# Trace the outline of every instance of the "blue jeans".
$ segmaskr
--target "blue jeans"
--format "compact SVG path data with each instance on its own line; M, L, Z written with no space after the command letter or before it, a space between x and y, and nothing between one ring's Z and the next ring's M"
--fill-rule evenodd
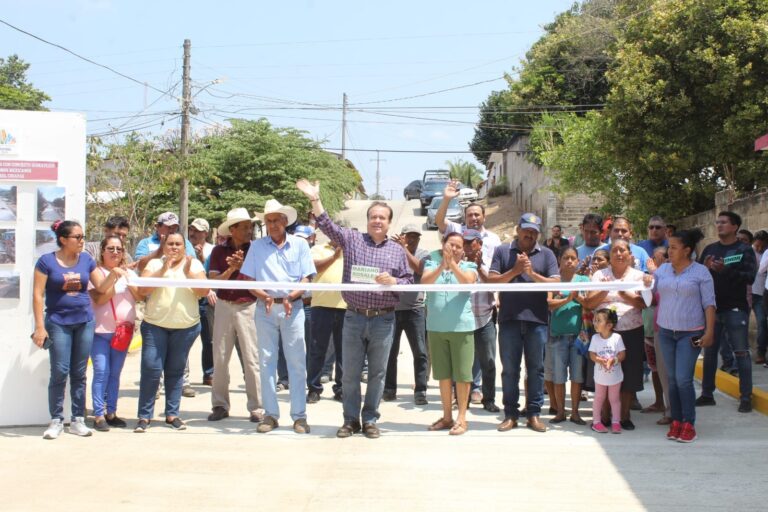
M543 402L544 376L544 349L548 335L548 325L526 321L512 320L499 323L499 348L502 367L502 379L503 401L505 418L512 418L517 419L519 415L519 382L521 361L524 353L527 376L526 383L527 392L526 397L526 408L528 417L539 416Z
M341 365L342 345L342 334L346 309L315 306L313 312L311 328L312 336L309 351L307 367L307 384L309 391L322 393L323 387L320 381L321 377L325 372L325 362L328 351L332 347L336 356L335 360L336 368L333 390L334 394L340 393L342 389L342 370Z
M281 340L278 350L278 361L277 372L278 378L277 383L289 387L290 380L285 356L283 346ZM307 304L308 305L303 305L305 318L304 323L304 329L305 351L307 355L306 364L308 367L311 338L311 314L312 310L311 305Z
M290 415L293 420L306 419L306 398L304 386L306 379L306 354L304 336L304 309L300 300L294 302L290 317L286 316L284 306L280 304L273 304L268 315L262 300L258 302L255 311L255 321L259 353L262 400L266 415L279 420L280 414L276 389L276 378L279 348L282 343L286 360L288 377L291 384L289 389L290 397Z
M175 417L179 415L179 410L183 385L184 370L190 350L201 329L200 322L189 328L179 329L170 329L162 327L143 321L140 328L142 336L141 371L138 410L138 419L151 420L154 415L155 396L160 382L161 374L163 375L166 401L165 412L165 417Z
M704 363L702 385L702 396L712 397L715 389L715 376L717 369L718 351L722 343L729 342L733 350L739 377L740 396L743 401L751 399L752 385L751 360L749 351L748 334L748 321L749 315L748 311L736 310L729 310L716 313L714 344L704 350Z
M766 316L766 309L763 295L752 294L752 308L756 319L757 327L757 337L756 341L757 349L757 354L764 357L768 348L768 319Z
M94 333L91 354L91 358L93 366L92 396L94 416L104 416L105 412L111 414L115 414L120 382L120 376L128 351L120 351L112 349L110 345L113 333Z
M213 373L212 333L213 325L209 321L207 313L208 302L206 298L202 298L199 302L199 311L201 328L200 335L202 345L201 358L201 362L203 373L203 377L212 377Z
M415 384L415 395L426 396L427 382L427 371L428 363L426 341L426 329L425 308L421 307L410 310L395 311L395 330L388 360L385 381L385 391L397 392L397 361L399 353L401 334L405 332L412 352Z
M693 381L695 366L701 349L691 346L691 338L696 335L701 336L704 331L674 331L662 328L659 331L659 341L665 366L667 370L670 411L671 419L679 421L685 421L695 424L695 392Z
M342 356L343 375L342 379L343 395L343 415L345 421L361 421L361 385L360 381L366 355L368 362L368 381L362 411L362 423L375 423L381 415L378 410L383 392L387 364L394 334L395 318L394 312L371 318L348 310L345 315L342 339Z
M48 391L49 412L52 419L64 419L63 408L67 378L69 375L70 383L71 409L72 417L84 417L86 404L87 364L92 344L95 322L91 321L72 325L59 325L45 318L45 327L52 342L49 352L50 360L50 377Z
M473 365L473 378L472 391L480 389L482 385L483 404L495 404L495 394L496 368L495 364L496 352L496 343L497 331L495 322L491 320L484 326L474 331L474 335L475 357Z

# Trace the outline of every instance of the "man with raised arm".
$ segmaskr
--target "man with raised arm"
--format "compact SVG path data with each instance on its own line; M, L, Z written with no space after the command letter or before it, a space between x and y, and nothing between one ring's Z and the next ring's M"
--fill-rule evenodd
M470 397L472 403L481 403L486 411L493 413L500 412L495 402L496 360L496 305L495 294L491 292L474 292L471 296L472 307L476 322L474 334L475 354L472 389ZM459 194L459 181L453 180L444 189L444 198L436 214L436 220L441 236L451 232L465 233L468 229L478 234L480 247L480 258L475 257L472 261L477 264L478 276L481 282L486 282L495 249L501 245L501 240L496 234L485 228L485 209L481 204L473 203L465 207L465 226L445 219L449 202Z
M343 291L342 296L347 304L342 337L342 379L344 424L337 430L337 437L346 438L362 430L367 438L377 438L381 435L376 423L380 416L378 409L383 393L386 368L394 334L395 316L394 311L399 302L399 294L394 292ZM367 210L367 228L365 233L340 227L331 220L321 203L319 182L312 183L304 179L297 181L297 187L310 201L319 229L343 250L344 258L342 282L371 283L389 285L413 283L413 274L409 266L405 250L402 246L388 237L388 231L393 215L392 209L384 202L374 201ZM361 412L361 391L360 380L366 355L368 360L368 383Z

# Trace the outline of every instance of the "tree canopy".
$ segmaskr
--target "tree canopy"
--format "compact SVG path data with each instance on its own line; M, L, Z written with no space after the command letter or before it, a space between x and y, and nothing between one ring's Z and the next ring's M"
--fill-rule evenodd
M530 123L532 159L548 168L556 190L566 193L601 193L608 201L606 208L639 218L658 213L673 218L713 207L715 191L729 188L742 193L768 184L767 159L753 151L753 141L767 130L768 100L768 2L762 0L651 0L589 1L580 4L559 16L529 53L517 80L511 80L510 90L490 95L488 105L517 100L521 105L552 102L562 105L593 104L596 108L553 109L524 118L517 114L518 124ZM480 127L471 147L501 149L499 132ZM571 60L563 76L555 56L564 51ZM583 83L576 80L579 61L584 62ZM602 17L585 14L598 6ZM481 109L480 122L486 122L487 109ZM588 29L589 24L602 25L604 29ZM569 32L577 27L584 32ZM593 87L582 86L591 80Z
M45 101L50 101L50 97L42 91L35 88L32 84L27 82L26 73L30 66L16 55L12 55L5 59L0 57L0 109L17 110L47 110L43 105Z

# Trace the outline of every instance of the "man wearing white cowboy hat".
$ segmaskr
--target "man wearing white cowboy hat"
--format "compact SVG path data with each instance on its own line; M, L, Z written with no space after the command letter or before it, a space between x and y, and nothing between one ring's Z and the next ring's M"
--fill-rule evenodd
M248 411L252 422L260 422L263 416L259 361L256 330L253 319L255 314L256 300L248 290L221 289L216 291L217 300L214 312L213 333L213 355L214 369L211 398L212 404L212 412L208 417L208 421L218 421L229 416L230 403L229 396L229 363L235 343L239 344L245 381ZM223 280L242 280L240 272L245 256L249 250L253 232L253 221L245 208L236 208L229 211L225 220L218 228L219 235L228 237L225 245L216 245L210 255L209 270L209 278Z
M258 298L255 314L255 320L261 365L261 388L266 416L256 430L261 433L269 432L278 426L279 412L276 388L276 375L279 345L281 340L287 363L290 386L291 416L294 422L293 428L296 433L309 433L310 428L306 420L306 398L303 385L306 380L306 354L304 338L304 314L301 289L289 290L268 290L257 289L250 292ZM287 233L285 228L296 221L297 214L294 208L280 204L276 199L266 201L263 214L255 214L266 224L268 236L252 242L240 271L244 275L257 281L306 283L316 272L307 242L303 239Z

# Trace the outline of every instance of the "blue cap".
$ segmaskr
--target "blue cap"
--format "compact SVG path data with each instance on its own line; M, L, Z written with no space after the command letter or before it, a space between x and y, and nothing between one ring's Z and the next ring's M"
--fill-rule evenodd
M294 235L301 237L306 239L315 234L315 230L312 227L304 225L300 225L295 228Z
M534 229L538 232L541 232L541 218L533 213L524 213L521 217L518 223L518 227L522 229Z
M467 229L463 231L462 236L464 240L468 241L472 241L478 239L482 239L482 235L480 231L473 229Z

